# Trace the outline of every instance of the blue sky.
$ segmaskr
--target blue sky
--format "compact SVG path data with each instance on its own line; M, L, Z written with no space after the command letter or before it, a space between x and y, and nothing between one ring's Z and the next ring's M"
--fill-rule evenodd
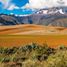
M28 0L11 0L10 2L8 2L9 0L2 1L2 0L0 1L0 13L4 13L4 14L30 14L34 12L31 9L22 8L26 3L29 3L29 1ZM15 5L11 8L12 5ZM6 8L5 5L7 5ZM15 10L14 7L15 7ZM8 6L10 6L8 7ZM5 3L6 2L6 3ZM22 8L22 9L21 9Z
M2 0L0 1L0 13L4 13L4 14L12 14L13 13L13 14L29 14L32 13L32 10L29 9L26 9L24 8L24 9L21 9L22 6L24 6L26 3L28 3L28 0L11 0L10 2L8 2L9 0L5 0L5 1L4 0L3 1ZM17 7L17 9L13 9L9 7L8 6L12 6L14 4L15 6L13 6L13 8L15 7ZM4 7L4 6L7 5L7 7ZM6 4L4 5L4 4ZM6 2L6 3L5 3ZM11 4L11 5L10 5Z
M29 2L28 0L13 0L11 1L17 5L17 6L21 7L25 5L25 4Z
M0 0L0 13L9 14L16 14L20 15L27 14L31 14L35 12L35 9L47 8L51 7L60 6L67 6L67 1L65 0Z

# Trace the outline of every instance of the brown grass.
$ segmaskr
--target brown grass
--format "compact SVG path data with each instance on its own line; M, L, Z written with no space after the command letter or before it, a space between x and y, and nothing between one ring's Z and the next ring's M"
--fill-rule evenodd
M33 25L25 24L26 25L22 25L8 26L0 26L0 46L5 47L9 47L18 46L16 47L21 46L24 44L32 43L33 42L40 44L47 43L48 45L48 46L52 47L56 47L62 44L65 44L63 45L67 46L67 28L59 27L50 27L39 25L35 25L31 24Z
M48 46L52 47L56 47L60 45L64 45L67 46L67 35L1 35L0 38L0 48L1 46L4 47L10 47L17 46L15 47L22 46L24 44L33 43L31 42L37 43L43 45L41 44L47 43L48 45Z
M26 35L24 34L29 35L40 35L53 34L51 35L55 34L67 34L67 28L61 27L51 27L40 25L36 25L30 24L32 25L28 24L24 24L26 25L21 25L7 26L0 26L0 35L4 34L2 35L6 34L17 35ZM64 32L65 32L66 33L64 33Z

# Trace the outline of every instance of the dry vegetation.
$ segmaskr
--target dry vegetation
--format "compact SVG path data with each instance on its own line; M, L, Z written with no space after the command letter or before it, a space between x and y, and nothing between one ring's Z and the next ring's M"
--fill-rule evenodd
M0 26L0 67L67 67L67 31L66 31L67 29L65 28L55 27L57 28L51 27L40 26L34 25L17 25L19 26L15 25L17 26ZM65 46L60 46L60 45L64 45ZM9 35L10 34L12 35ZM19 34L21 35L18 35Z
M45 44L44 46L41 46L35 43L30 43L32 44L27 44L21 47L14 47L8 48L4 47L0 47L0 67L67 67L67 47L64 47L63 45L59 47L55 48L52 48L48 47L46 43Z
M67 34L67 28L61 27L56 27L46 26L40 25L28 24L24 24L26 25L21 25L7 26L0 26L0 35L10 34L13 35L48 35L46 34L50 35L51 33L51 35L56 34Z
M4 47L10 47L15 46L16 47L24 45L22 44L27 44L33 42L37 43L42 45L42 44L46 42L48 45L48 46L53 47L58 47L60 45L65 44L63 45L67 46L67 35L0 35L0 48L1 46Z

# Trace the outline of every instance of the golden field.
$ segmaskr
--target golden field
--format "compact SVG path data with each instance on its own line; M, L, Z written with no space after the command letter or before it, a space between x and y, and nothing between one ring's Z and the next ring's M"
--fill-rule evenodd
M17 46L15 47L22 46L24 44L32 43L33 42L34 43L43 44L47 43L48 45L48 46L52 47L56 47L60 45L64 45L67 46L67 28L61 27L55 27L47 26L39 25L35 25L31 24L33 25L27 24L23 24L25 25L21 25L9 26L0 26L0 46L5 47L10 47Z
M47 43L48 45L48 46L52 47L56 47L60 45L64 45L67 46L67 35L0 35L0 46L5 47L10 47L17 46L15 47L22 46L24 44L32 43L33 42L34 43L43 44Z
M47 26L41 25L27 24L22 24L24 25L20 25L6 26L0 26L0 35L57 35L55 34L59 35L57 34L63 35L67 34L67 28L61 27L57 27Z

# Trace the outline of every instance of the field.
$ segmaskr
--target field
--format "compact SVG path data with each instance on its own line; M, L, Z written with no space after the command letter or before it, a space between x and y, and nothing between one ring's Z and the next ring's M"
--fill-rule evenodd
M67 28L61 27L54 27L41 25L27 24L23 24L25 25L20 25L6 26L0 26L0 35L8 35L6 34L11 35L57 35L55 34L59 35L58 34L62 35L66 35L67 33Z
M53 47L58 47L59 45L63 45L67 46L67 35L0 35L0 47L11 47L16 46L14 47L22 46L22 44L34 43L38 43L39 45L46 44L47 42L48 46Z
M45 26L41 25L27 24L23 24L25 25L21 25L7 26L0 26L0 46L5 47L11 47L16 46L17 47L22 45L23 44L33 43L37 43L41 45L46 43L50 45L47 46L53 47L60 46L58 45L63 45L67 46L67 28L61 27L57 27Z
M0 26L0 67L67 67L67 58L66 60L67 56L67 28L61 27L54 27L38 25L16 25L14 26Z

